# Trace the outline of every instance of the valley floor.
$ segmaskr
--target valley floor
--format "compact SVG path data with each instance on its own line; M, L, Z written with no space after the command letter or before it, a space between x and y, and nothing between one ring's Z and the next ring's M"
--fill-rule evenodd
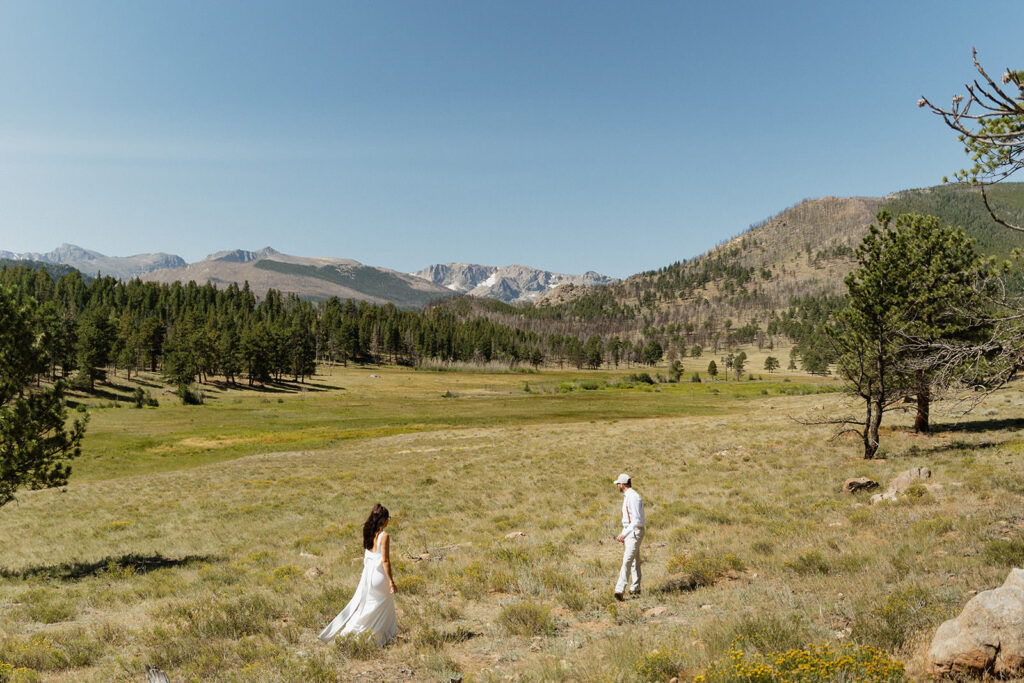
M22 680L143 680L146 665L158 666L174 680L446 680L667 680L673 672L690 679L737 647L747 653L780 651L815 643L871 645L904 663L911 678L922 674L922 655L937 624L957 614L973 592L1001 585L1010 566L1024 559L1023 393L1017 385L1002 390L966 419L941 418L933 435L910 433L911 414L887 416L883 436L884 461L862 461L858 440L831 439L832 427L798 424L847 410L833 380L791 377L727 383L619 384L631 372L507 374L418 372L394 369L337 368L302 389L258 393L219 386L203 406L179 406L154 387L162 406L138 410L92 405L88 439L66 490L24 491L0 512L0 662L27 669ZM376 501L389 506L399 623L398 641L381 651L354 643L320 644L314 636L345 604L361 573L360 523ZM610 481L627 470L647 505L648 533L643 545L644 591L620 604L611 595L621 556L617 535L621 497ZM940 490L879 507L840 492L844 479L864 475L882 483L912 466L930 466Z

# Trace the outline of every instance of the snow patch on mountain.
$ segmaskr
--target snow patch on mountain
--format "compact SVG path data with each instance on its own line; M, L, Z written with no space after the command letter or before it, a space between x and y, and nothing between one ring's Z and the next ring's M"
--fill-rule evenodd
M472 296L493 298L509 303L516 303L536 300L547 292L563 284L586 285L611 284L615 279L590 271L581 275L556 273L520 265L512 265L499 267L474 264L448 263L431 266L412 274L454 291Z

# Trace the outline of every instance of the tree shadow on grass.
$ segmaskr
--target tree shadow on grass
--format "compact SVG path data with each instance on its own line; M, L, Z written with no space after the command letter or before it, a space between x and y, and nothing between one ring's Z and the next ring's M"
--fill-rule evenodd
M117 392L118 387L109 385L105 389L98 384L92 391L86 390L74 390L76 395L80 395L84 398L105 399L111 401L126 403L131 403L133 400L130 393L126 394ZM69 397L68 404L73 398Z
M920 450L920 453L927 454L937 454L952 451L962 450L967 451L979 451L999 447L1005 445L1004 443L992 441L987 441L975 443L967 442L959 440L953 440L951 442Z
M930 433L951 432L976 433L980 432L1024 429L1024 418L1004 418L1000 419L973 420L955 423L932 424Z
M210 555L188 555L177 558L164 557L161 553L143 555L134 553L115 557L109 556L95 562L71 561L53 565L39 565L17 570L0 568L0 579L34 579L55 580L69 582L102 575L110 571L124 571L129 570L137 574L142 574L161 569L188 566L194 564L218 560L218 557Z

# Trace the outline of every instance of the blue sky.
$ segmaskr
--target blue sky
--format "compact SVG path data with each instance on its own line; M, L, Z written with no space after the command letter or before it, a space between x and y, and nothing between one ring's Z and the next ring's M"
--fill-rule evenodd
M914 105L921 94L944 103L972 77L971 46L993 73L1024 66L1018 30L1024 13L1019 2L986 2L982 10L956 2L640 2L385 2L0 0L0 250L47 251L66 241L114 256L166 250L194 262L217 250L270 246L293 255L346 257L407 272L448 260L497 265L519 263L562 272L593 270L620 277L693 256L806 197L869 195L936 184L966 161L953 137L937 119Z

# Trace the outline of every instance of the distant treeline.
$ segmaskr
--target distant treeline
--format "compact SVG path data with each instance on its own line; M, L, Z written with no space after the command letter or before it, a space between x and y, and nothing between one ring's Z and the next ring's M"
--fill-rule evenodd
M166 284L100 277L87 282L76 270L54 279L46 269L20 265L0 268L0 295L13 297L32 308L38 337L48 365L41 373L54 379L71 377L78 388L89 389L110 369L130 375L141 369L163 372L169 380L181 386L217 375L229 382L265 383L286 378L301 381L314 373L317 362L419 364L427 360L438 362L503 362L511 366L550 363L597 367L604 363L656 363L662 359L662 348L656 340L636 341L592 335L585 340L573 334L540 333L497 322L479 314L467 300L453 300L419 311L402 310L391 304L379 305L335 298L315 303L270 289L261 299L246 284L218 288L211 284Z

